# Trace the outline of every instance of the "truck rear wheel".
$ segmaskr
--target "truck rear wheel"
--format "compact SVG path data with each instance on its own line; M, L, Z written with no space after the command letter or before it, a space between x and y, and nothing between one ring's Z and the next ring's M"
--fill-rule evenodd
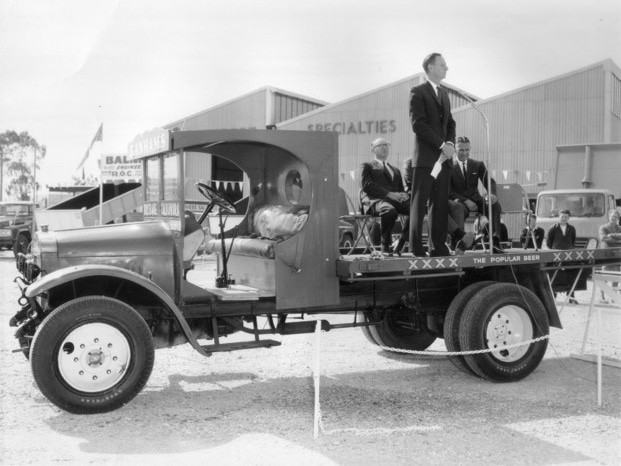
M381 324L368 328L369 335L376 344L380 346L417 351L422 351L428 348L437 338L426 330L421 328L417 325L411 312L406 309L397 308L393 308L388 310L385 314Z
M504 348L511 345L531 340L549 334L549 322L543 305L534 293L528 289L519 285L506 283L500 283L485 287L466 303L459 328L459 343L463 351L472 351L482 349L496 349L496 351L464 356L465 361L471 370L485 379L501 382L517 381L529 375L538 367L547 349L547 339L513 348Z
M133 309L124 303L112 298L91 296L76 299L60 306L43 321L34 337L30 354L31 365L34 379L42 393L55 405L73 414L88 414L108 412L123 406L137 395L148 381L154 362L154 346L150 331L144 319Z
M484 281L471 284L459 292L452 301L446 313L443 330L445 345L448 352L461 352L461 347L459 340L459 334L460 324L464 309L468 302L479 292L486 287L498 283L493 281ZM469 366L466 362L464 356L449 356L449 360L459 369L469 374L478 375Z

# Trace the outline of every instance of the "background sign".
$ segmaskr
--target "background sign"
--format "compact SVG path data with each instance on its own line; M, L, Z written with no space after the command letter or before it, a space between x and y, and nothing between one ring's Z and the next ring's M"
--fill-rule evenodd
M142 163L136 160L132 160L126 155L108 155L110 154L101 156L101 183L107 183L124 182L129 183L131 182L142 183Z

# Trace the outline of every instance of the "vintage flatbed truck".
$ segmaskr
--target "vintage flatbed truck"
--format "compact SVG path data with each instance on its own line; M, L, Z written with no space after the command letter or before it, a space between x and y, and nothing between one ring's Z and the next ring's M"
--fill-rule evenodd
M536 369L544 355L550 326L561 327L547 273L554 268L582 268L621 263L621 249L556 251L508 250L501 254L470 251L462 256L415 258L407 255L379 260L370 255L340 255L338 247L338 146L336 133L269 130L220 130L208 131L151 132L130 144L129 153L143 161L145 222L36 233L28 255L20 254L16 260L21 276L16 280L22 290L20 309L11 320L21 353L29 358L34 379L42 393L54 404L72 413L99 413L117 409L135 397L147 383L154 363L154 349L188 343L203 357L222 351L278 346L280 341L264 338L273 334L286 335L315 331L317 314L324 330L359 326L372 344L400 349L423 350L441 337L450 351L491 350L485 353L450 356L453 363L465 372L497 382L520 380ZM248 196L241 210L200 178L194 163L206 154L226 158L245 172ZM204 225L214 219L222 234L208 241L208 249L218 254L220 266L216 283L206 286L192 282L192 261L199 246L205 241ZM329 318L336 313L351 315L351 322L331 324ZM222 342L234 331L248 334L246 341Z

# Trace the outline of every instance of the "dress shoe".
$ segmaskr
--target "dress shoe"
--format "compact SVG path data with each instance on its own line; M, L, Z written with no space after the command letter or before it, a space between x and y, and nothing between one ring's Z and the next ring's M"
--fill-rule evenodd
M431 257L443 257L450 256L451 254L449 249L445 246L444 248L435 249L428 255Z
M403 251L404 246L406 242L406 240L402 237L401 237L398 242L394 250L394 254L400 257Z
M391 257L393 256L393 251L391 247L392 246L382 244L381 249L382 254Z
M471 249L474 242L475 236L473 232L468 232L457 242L455 250L455 255L463 255L465 251Z

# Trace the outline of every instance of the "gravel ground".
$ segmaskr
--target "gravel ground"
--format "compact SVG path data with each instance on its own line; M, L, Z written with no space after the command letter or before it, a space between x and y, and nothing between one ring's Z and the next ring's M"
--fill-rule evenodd
M335 465L438 465L449 464L482 465L621 464L621 368L603 367L603 407L597 405L596 365L570 356L580 352L588 311L590 291L576 293L580 305L566 305L561 314L564 330L553 329L546 357L535 373L518 383L494 384L460 372L443 356L415 356L385 352L369 344L359 330L350 329L322 333L318 344L315 335L275 336L283 343L281 347L219 354L205 360L187 345L157 351L154 371L145 389L127 406L108 414L80 416L65 413L48 402L34 385L29 365L23 355L10 353L17 346L7 322L17 309L18 290L12 279L16 273L10 252L1 252L0 257L0 298L4 304L0 312L0 464L74 465L177 464L202 462L227 465ZM603 337L605 355L621 360L621 312L605 307ZM319 354L321 379L320 395L323 429L316 440L313 435L314 393L312 371L317 350ZM196 275L213 271L212 260L199 261ZM587 340L586 353L595 352L595 328ZM441 339L430 349L445 350ZM330 321L345 321L347 316L337 316Z

